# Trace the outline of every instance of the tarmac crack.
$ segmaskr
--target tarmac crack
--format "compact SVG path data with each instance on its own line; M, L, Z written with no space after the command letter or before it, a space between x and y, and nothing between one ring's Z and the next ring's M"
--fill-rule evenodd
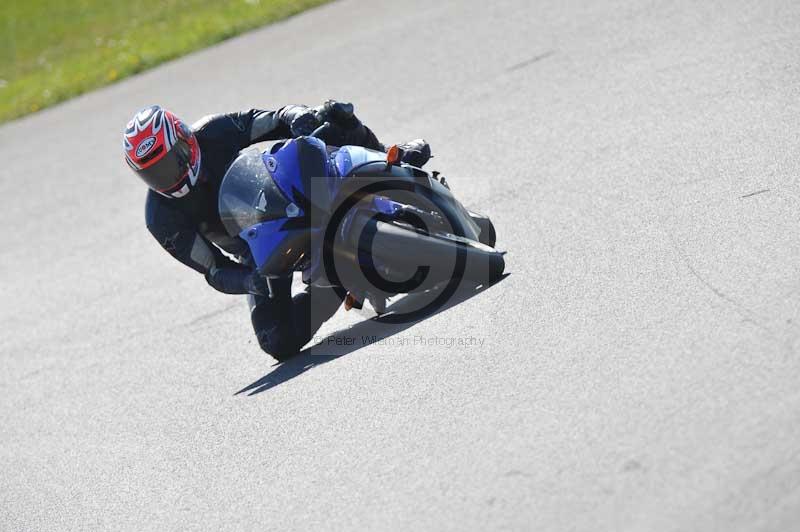
M747 194L740 196L741 199L747 198L764 193L768 192L771 190L767 188L767 189L760 190Z
M772 332L769 328L762 324L757 315L723 291L710 282L695 269L691 262L675 240L674 236L670 233L670 239L674 248L679 254L690 273L704 286L719 298L732 306L736 312L748 321L765 331Z
M509 72L518 70L529 66L533 64L549 57L555 54L555 50L550 50L550 51L540 54L529 59L516 64L511 66L506 69Z

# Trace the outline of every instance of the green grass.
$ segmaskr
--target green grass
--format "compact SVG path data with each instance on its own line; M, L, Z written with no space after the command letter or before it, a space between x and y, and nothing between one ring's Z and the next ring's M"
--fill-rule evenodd
M154 66L167 60L220 41L250 29L290 16L310 7L322 4L329 0L68 0L0 0L0 123L43 108Z

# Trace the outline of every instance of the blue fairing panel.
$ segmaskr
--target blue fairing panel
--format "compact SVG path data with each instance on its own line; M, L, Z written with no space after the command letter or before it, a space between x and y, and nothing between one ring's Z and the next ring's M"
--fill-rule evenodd
M386 162L386 154L382 152L367 149L362 147L354 146L344 146L337 151L335 157L335 163L337 175L343 177L347 176L356 168L370 162Z
M373 200L374 206L378 212L388 215L393 216L402 208L402 204L385 197L381 196L375 196Z
M248 245L259 272L269 276L281 276L291 273L306 257L311 239L318 231L299 225L300 219L289 220L284 219L264 222L253 226L243 231L239 235Z
M304 211L309 201L319 204L325 203L329 196L329 187L328 176L332 174L332 170L325 144L321 140L310 137L302 137L288 141L275 153L264 152L263 160L271 176L281 191Z
M259 270L272 255L278 250L282 248L290 237L290 233L280 230L286 220L275 220L261 223L245 230L241 232L239 236L246 241L250 248L253 257Z

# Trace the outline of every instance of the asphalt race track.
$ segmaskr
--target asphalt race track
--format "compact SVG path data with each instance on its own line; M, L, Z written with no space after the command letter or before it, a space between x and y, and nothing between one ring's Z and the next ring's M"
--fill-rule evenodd
M0 530L211 530L408 529L437 530L787 530L800 528L800 204L798 142L800 127L800 5L787 1L658 2L341 0L0 128L0 278L3 286L0 313ZM360 115L386 142L426 136L437 155L429 167L441 169L464 204L493 216L510 275L498 284L463 297L447 310L411 326L385 326L344 310L322 329L323 344L278 367L257 348L243 298L217 294L198 276L166 255L144 229L144 186L126 169L121 150L121 131L134 110L157 101L190 121L212 112L318 102L329 97L353 100Z

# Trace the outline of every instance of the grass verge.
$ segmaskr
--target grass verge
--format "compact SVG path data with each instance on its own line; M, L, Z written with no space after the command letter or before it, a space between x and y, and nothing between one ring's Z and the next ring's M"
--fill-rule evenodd
M168 60L215 43L250 29L282 19L330 0L142 0L132 1L110 0L0 0L0 122L8 121L126 77Z

